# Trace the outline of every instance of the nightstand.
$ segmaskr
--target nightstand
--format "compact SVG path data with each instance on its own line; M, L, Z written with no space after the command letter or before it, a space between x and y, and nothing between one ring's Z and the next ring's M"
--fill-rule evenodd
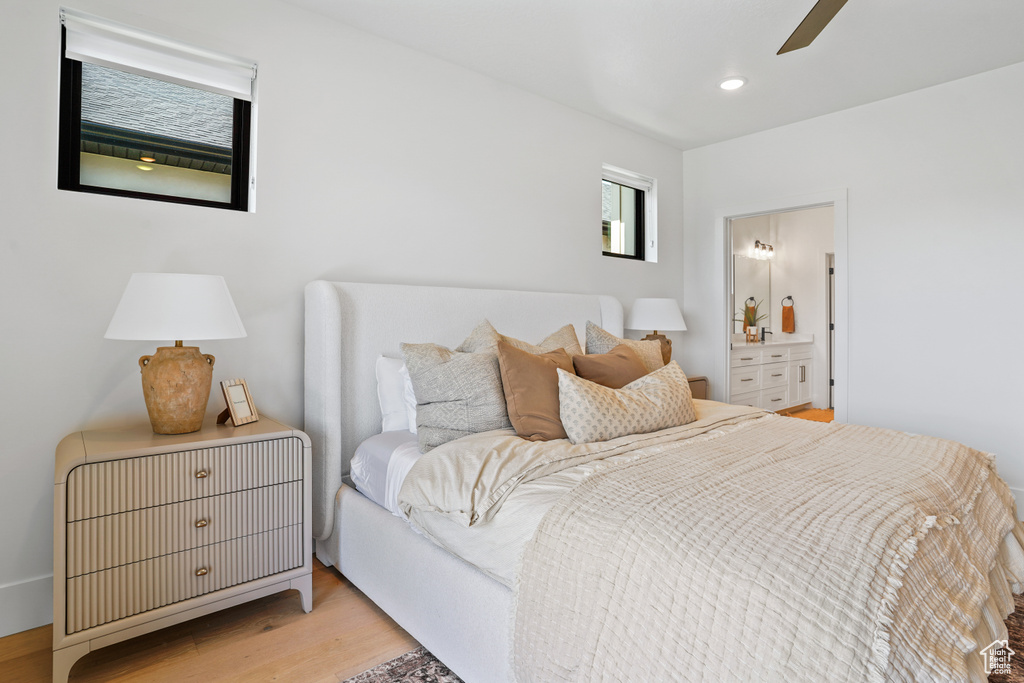
M688 382L691 390L692 398L697 399L707 399L709 394L709 385L708 378L704 376L696 376L694 377L688 377Z
M311 448L307 434L263 416L258 422L236 427L206 423L200 431L182 435L157 435L148 424L132 430L78 432L63 439L56 451L54 506L54 578L53 681L65 683L73 663L90 651L205 614L288 589L298 589L304 612L312 609Z

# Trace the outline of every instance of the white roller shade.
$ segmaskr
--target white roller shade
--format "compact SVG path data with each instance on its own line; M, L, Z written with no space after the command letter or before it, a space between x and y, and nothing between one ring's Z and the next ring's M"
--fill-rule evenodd
M252 101L252 87L257 65L252 61L204 49L94 16L62 8L61 20L66 30L66 43L65 56L70 59L109 67L186 86L209 91L248 101Z

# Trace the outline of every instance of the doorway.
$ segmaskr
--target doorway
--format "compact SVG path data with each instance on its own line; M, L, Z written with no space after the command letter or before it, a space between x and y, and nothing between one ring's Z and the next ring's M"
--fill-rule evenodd
M767 244L773 257L769 266L771 280L766 290L765 318L766 339L796 344L801 334L813 334L814 358L814 407L825 410L834 409L837 422L847 422L847 381L848 315L846 263L847 226L847 205L845 189L806 196L789 201L767 201L744 210L718 212L720 243L722 249L723 305L724 318L720 327L722 343L719 347L718 386L714 394L717 399L730 402L732 381L740 382L740 375L733 377L731 354L735 341L746 337L736 333L743 321L736 306L736 256L745 248L751 254ZM831 210L831 242L818 239L801 245L799 229L801 216L812 216L815 210ZM747 230L752 222L768 225L764 240ZM783 306L790 306L788 332L782 333ZM735 244L735 234L752 243ZM832 269L828 277L821 277L825 268ZM794 258L802 264L793 271ZM791 322L794 311L796 322L794 330Z

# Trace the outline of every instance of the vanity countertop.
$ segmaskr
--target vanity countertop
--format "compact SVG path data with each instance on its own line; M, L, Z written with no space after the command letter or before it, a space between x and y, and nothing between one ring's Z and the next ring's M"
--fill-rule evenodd
M768 341L762 342L746 343L744 334L734 334L732 338L732 348L741 348L745 346L775 346L799 344L813 343L813 334L779 334L777 339L775 334L769 335Z

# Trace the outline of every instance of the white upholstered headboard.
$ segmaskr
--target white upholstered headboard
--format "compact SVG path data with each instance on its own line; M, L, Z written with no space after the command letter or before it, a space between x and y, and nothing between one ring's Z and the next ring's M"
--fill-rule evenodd
M313 444L313 529L315 538L326 538L332 531L334 501L357 445L381 430L381 418L376 390L375 365L378 355L400 358L401 342L435 342L452 348L462 342L477 323L487 318L501 333L535 343L568 322L574 325L578 335L583 335L588 320L621 337L623 329L622 307L618 300L608 296L316 281L309 283L305 291L305 345L304 428Z

